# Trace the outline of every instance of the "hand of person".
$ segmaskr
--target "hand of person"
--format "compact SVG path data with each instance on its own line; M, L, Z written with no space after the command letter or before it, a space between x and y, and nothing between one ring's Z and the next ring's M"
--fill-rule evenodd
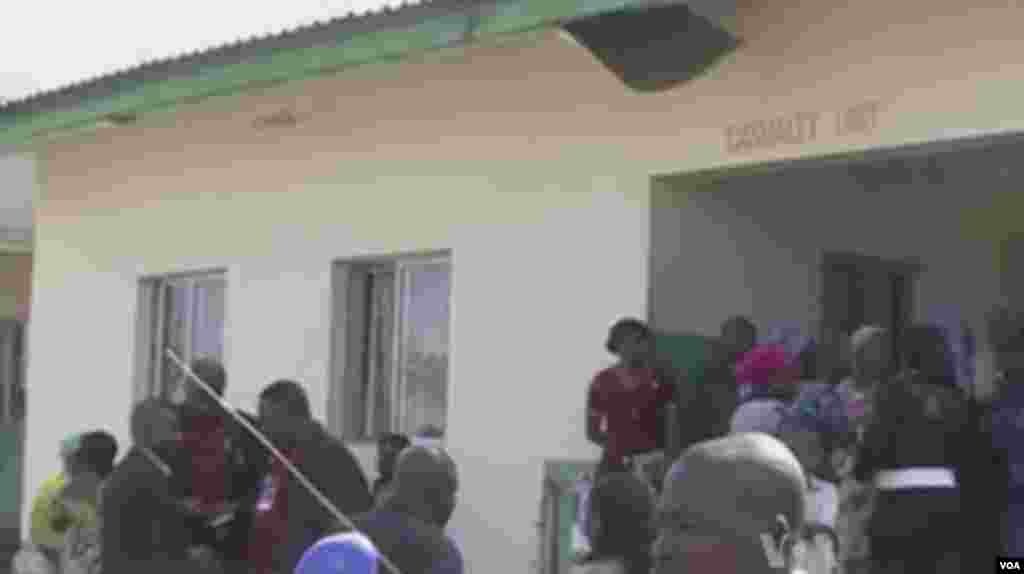
M234 513L238 509L239 505L237 502L229 501L223 501L216 504L210 513L216 515L221 515Z
M195 497L189 497L182 500L182 504L185 509L190 513L195 514L202 514L202 505L199 499Z
M194 568L199 572L214 572L218 571L220 562L216 552L207 546L193 546L188 549L188 557Z

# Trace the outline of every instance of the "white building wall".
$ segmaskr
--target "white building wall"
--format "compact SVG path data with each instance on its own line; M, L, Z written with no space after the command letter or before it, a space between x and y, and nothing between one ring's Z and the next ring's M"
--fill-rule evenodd
M392 64L347 70L340 75L182 107L174 116L158 116L133 127L59 141L45 148L33 307L25 485L29 492L57 468L56 445L63 434L92 426L107 426L126 442L130 404L136 282L139 275L224 266L229 272L226 362L232 379L229 399L249 408L263 384L282 375L304 379L321 416L327 397L329 266L333 258L444 247L455 250L449 443L461 469L464 489L454 523L472 573L522 574L537 554L533 539L540 495L541 459L593 457L583 437L583 397L590 374L607 360L600 348L607 326L617 315L646 313L650 175L1024 129L1017 103L1024 97L1021 22L1024 7L998 0L940 9L931 2L788 2L743 10L737 22L746 43L702 78L660 95L631 94L584 50L551 31ZM884 103L874 132L841 136L823 130L817 140L739 154L726 152L724 130L734 124L806 111L830 113L865 101ZM744 290L744 275L734 261L703 270L704 254L682 251L711 301L680 314L702 330L717 323L724 310L783 317L810 316L809 286L772 305ZM258 131L251 122L288 106L307 120L291 131ZM729 235L715 228L701 242Z
M33 327L35 351L30 374L32 384L28 436L36 456L29 458L25 484L37 484L57 469L56 444L66 432L100 426L112 429L124 444L128 442L135 290L140 274L227 266L229 281L225 362L230 375L228 400L251 410L262 387L278 377L296 378L307 386L317 416L323 418L328 397L330 266L334 258L451 247L454 255L452 349L448 443L462 473L462 502L452 526L471 564L479 564L497 539L512 557L532 558L543 460L566 455L593 456L581 433L583 387L593 368L605 359L601 346L605 329L618 313L644 316L648 205L644 178L564 173L565 166L551 164L528 176L490 165L488 175L448 176L426 173L378 176L395 166L367 165L317 180L296 193L240 193L228 203L202 195L155 201L140 209L43 220L36 282L40 298ZM259 174L227 167L205 180L210 187L231 188L260 182ZM372 445L355 448L368 472L372 469ZM616 273L609 273L608 261L617 261ZM372 190L361 182L374 179ZM622 233L607 233L612 224Z

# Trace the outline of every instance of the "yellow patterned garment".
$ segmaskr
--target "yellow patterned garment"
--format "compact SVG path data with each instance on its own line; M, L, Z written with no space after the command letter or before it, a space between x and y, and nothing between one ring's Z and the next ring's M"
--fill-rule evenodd
M42 484L33 503L30 516L31 523L30 540L38 546L58 550L62 549L64 545L64 533L56 531L52 524L61 508L57 501L66 483L66 476L61 472L51 478Z
M66 538L66 542L61 561L61 574L94 574L99 572L101 547L100 538L100 523L97 509L87 502L75 501L68 501L69 510L74 517L74 524L68 532Z

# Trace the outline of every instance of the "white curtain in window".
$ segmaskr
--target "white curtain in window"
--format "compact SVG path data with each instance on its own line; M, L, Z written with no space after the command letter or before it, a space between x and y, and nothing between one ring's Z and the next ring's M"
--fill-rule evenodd
M180 386L184 379L184 375L177 366L166 357L165 350L170 347L179 357L187 358L188 352L188 343L187 339L189 315L188 299L189 295L189 286L187 282L169 282L164 285L163 334L157 356L162 368L161 379L155 383L154 393L169 398Z
M196 280L192 297L191 358L204 357L213 357L219 360L223 358L223 338L225 307L225 282L219 278Z
M368 404L367 419L368 423L367 436L376 436L391 429L392 406L395 311L395 274L391 271L378 270L372 273L372 298L370 310L370 346L368 350L369 355L369 386L367 390Z
M450 264L446 262L426 262L402 265L403 306L400 374L404 408L403 431L413 434L427 425L444 430L446 421L449 344L450 301Z

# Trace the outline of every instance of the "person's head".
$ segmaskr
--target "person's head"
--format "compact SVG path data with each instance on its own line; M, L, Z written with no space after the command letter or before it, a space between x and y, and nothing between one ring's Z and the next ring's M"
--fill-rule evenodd
M457 469L454 462L444 450L435 447L411 446L401 452L397 460L394 477L394 490L390 501L386 501L412 514L421 519L441 527L446 525L454 511L457 499L458 483Z
M357 532L348 532L330 536L322 539L305 551L295 568L294 574L386 574L381 565L381 554L369 539Z
M943 329L933 325L914 325L905 330L902 345L904 368L918 373L920 380L931 384L956 386L957 382L954 358Z
M150 449L165 446L170 446L178 442L180 429L177 412L169 402L158 398L149 398L135 405L131 418L131 427L133 443L138 447Z
M208 357L203 357L193 361L190 366L191 371L214 390L218 397L222 397L226 389L227 379L226 372L223 366L218 360ZM190 404L208 408L213 407L214 401L205 390L201 388L190 378L186 377L184 381L185 389L185 401Z
M776 438L757 433L741 433L696 444L688 449L670 470L656 512L657 537L653 550L656 574L754 574L790 572L797 534L803 527L805 507L805 476L793 453Z
M607 351L620 359L623 363L631 365L640 365L645 363L650 359L653 352L653 336L648 326L642 321L632 318L625 318L617 321L610 329L605 346Z
M378 439L377 466L378 472L381 477L390 478L393 476L397 459L400 453L411 445L409 438L403 434L391 433L386 433Z
M102 479L107 477L113 470L118 450L118 445L116 440L111 434L104 431L93 431L82 436L80 447L76 455L76 465L80 472L89 472L97 475Z
M308 419L312 417L309 401L305 391L299 383L291 380L278 380L264 388L259 397L259 410L258 415L261 422L271 421L281 418L289 418Z
M755 347L743 355L734 368L737 383L743 385L750 385L759 396L772 396L787 400L795 397L798 390L798 366L785 348L780 345L761 345Z
M654 502L649 486L632 474L623 472L605 475L597 481L591 493L591 509L590 536L594 558L598 560L612 559L624 562L626 574L649 574L651 566L651 547L654 537L652 517Z
M869 325L861 327L853 333L850 339L850 353L854 376L860 381L876 381L884 374L891 361L891 342L888 332L883 328Z
M734 316L725 321L721 326L719 338L727 353L733 360L737 360L756 346L758 332L756 326L749 318L741 316Z

